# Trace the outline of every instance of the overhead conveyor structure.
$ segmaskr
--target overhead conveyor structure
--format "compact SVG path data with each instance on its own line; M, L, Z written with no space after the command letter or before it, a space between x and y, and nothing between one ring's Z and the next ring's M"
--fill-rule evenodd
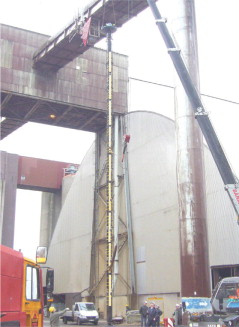
M33 67L43 71L56 71L63 67L77 57L82 54L99 41L105 37L105 36L101 29L105 24L110 22L118 27L120 27L148 7L146 0L96 0L90 2L89 5L82 9L80 7L80 13L76 19L75 19L59 33L51 38L34 54L33 59L34 62ZM84 44L83 39L84 38L83 33L87 34L87 44Z

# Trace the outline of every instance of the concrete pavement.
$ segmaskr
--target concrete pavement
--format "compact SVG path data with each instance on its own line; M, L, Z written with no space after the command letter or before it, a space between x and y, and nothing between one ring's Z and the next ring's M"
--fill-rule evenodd
M60 319L59 327L60 326L76 326L78 325L74 322L68 322L67 325L63 323L62 319ZM131 326L135 327L140 326L135 324L133 325L124 323L122 324L112 325L112 327L116 326L123 327L127 327ZM108 326L107 322L104 320L100 320L98 324L99 327L103 327ZM50 325L49 318L46 318L45 316L43 327L50 327ZM84 327L95 327L95 325L91 324L85 324L80 326Z

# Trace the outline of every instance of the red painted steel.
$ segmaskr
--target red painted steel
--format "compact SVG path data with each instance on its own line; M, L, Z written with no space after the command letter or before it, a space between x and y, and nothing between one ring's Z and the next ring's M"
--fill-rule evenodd
M61 189L62 180L64 173L64 168L67 168L69 165L69 163L53 161L36 158L26 157L19 157L18 176L18 188L37 190L46 191L52 191Z

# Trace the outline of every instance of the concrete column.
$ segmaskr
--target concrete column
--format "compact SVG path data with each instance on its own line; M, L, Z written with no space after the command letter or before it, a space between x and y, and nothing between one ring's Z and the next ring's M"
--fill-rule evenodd
M180 225L181 247L181 290L182 296L209 296L209 272L208 249L206 218L206 207L204 165L203 142L202 134L199 128L190 103L179 80L176 81L175 101L175 112L177 143L177 170ZM172 0L173 16L172 27L175 38L178 45L181 50L183 58L196 87L199 89L199 80L198 57L195 12L194 0Z
M14 235L15 219L16 195L18 175L18 155L13 154L9 154L5 152L0 152L1 160L0 166L1 176L1 186L0 191L1 205L0 228L1 232L0 236L1 240L1 244L13 248L14 244Z
M51 239L52 236L59 216L61 208L61 193L60 191L55 193L51 193L43 192L42 195L41 211L40 226L40 241L39 241L41 246L47 246L49 247Z
M40 225L40 236L39 243L41 246L45 246L49 247L51 234L52 227L53 205L53 194L44 192L43 194L42 192L41 212Z

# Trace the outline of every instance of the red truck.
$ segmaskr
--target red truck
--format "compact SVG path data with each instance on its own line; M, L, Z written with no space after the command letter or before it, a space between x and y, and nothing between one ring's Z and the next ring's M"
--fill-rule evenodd
M42 270L38 264L32 260L23 257L22 253L2 245L0 245L1 267L1 293L0 316L0 325L3 327L11 326L18 327L43 327L43 316L44 298L42 280ZM36 260L41 263L45 263L46 259L45 255L45 261L42 255L38 256L39 260ZM52 286L53 278L47 283L50 287L51 291L53 290L53 284ZM44 253L44 249L42 247L40 252ZM53 275L51 269L51 276Z

